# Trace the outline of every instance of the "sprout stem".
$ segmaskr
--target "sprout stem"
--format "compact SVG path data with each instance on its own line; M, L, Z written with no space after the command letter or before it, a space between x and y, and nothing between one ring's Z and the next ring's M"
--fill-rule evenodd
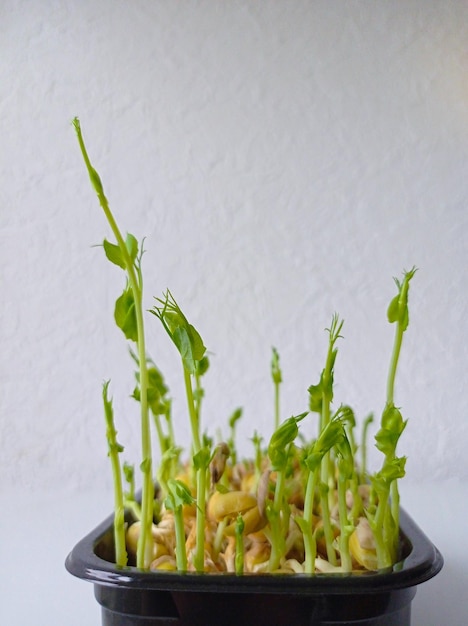
M83 139L79 121L76 117L73 122L82 154L90 177L91 183L97 194L100 205L111 228L116 240L123 258L134 300L138 340L139 377L140 383L141 430L142 470L143 474L142 495L142 523L137 552L137 566L144 569L150 568L150 539L153 511L152 503L154 495L154 489L152 477L152 457L147 393L148 385L148 379L142 304L142 294L141 273L137 274L123 237L111 211L98 174L91 164Z
M200 439L198 418L194 400L191 377L191 375L184 366L184 380L189 414L192 434L192 439L193 453L196 454L199 452L201 446Z
M116 565L122 567L127 565L127 559L128 559L125 542L124 500L123 493L121 468L119 458L119 454L123 448L117 443L117 433L115 428L112 404L112 401L108 399L108 392L109 380L103 384L103 399L107 429L108 452L111 462L113 478L114 492L114 529L115 559Z

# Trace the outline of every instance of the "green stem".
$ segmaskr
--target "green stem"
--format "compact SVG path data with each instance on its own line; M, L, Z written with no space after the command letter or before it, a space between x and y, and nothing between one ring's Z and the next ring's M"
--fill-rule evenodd
M275 383L274 390L274 412L275 420L274 424L275 424L274 428L276 431L279 427L280 419L280 387L279 383Z
M235 532L235 569L236 575L240 575L244 573L244 552L245 554L244 537L243 533L244 531L244 521L241 514L239 514L236 521Z
M352 572L352 562L349 547L349 539L350 535L348 529L349 524L347 507L346 502L346 479L340 474L338 481L338 501L340 525L340 538L339 542L340 548L341 566L345 572Z
M376 549L378 565L379 569L391 566L392 562L388 548L384 539L385 518L387 512L388 494L378 493L379 502L374 519L371 526L376 544Z
M199 431L199 425L194 400L192 386L191 375L184 366L184 380L189 413L192 434L193 452L195 455L199 451L201 447Z
M324 535L326 544L327 558L331 565L337 566L336 552L333 546L334 539L333 528L332 528L328 495L329 493L329 485L322 480L320 487L320 498L322 510L322 516Z
M114 493L114 529L115 561L116 565L122 567L127 565L128 560L125 541L125 526L124 513L125 511L123 493L121 468L119 457L119 453L122 449L117 442L117 434L114 422L112 404L108 399L107 393L109 384L108 382L103 385L103 396L107 429L108 451L111 463L113 479Z
M175 507L174 513L175 531L176 546L175 546L177 569L180 571L187 571L187 558L185 544L185 532L183 514L183 506Z
M396 328L395 337L391 359L388 376L387 383L387 403L389 406L394 404L394 394L395 380L398 362L401 349L402 342L403 336L403 329L398 321Z
M368 429L370 425L373 421L373 415L371 414L366 417L364 422L362 430L361 443L361 463L360 482L364 485L367 481L368 472L367 467L367 439Z
M313 523L313 511L315 491L317 475L317 470L309 471L307 481L304 505L304 520L306 523L306 527L305 531L303 530L305 553L305 558L304 569L305 573L311 574L315 573L316 546L316 542L312 527Z
M284 491L285 476L283 470L277 470L277 475L274 499L270 513L270 523L272 531L272 543L269 564L269 571L274 571L279 567L281 559L283 555L285 543L281 523L281 514Z
M144 569L149 568L151 556L151 545L150 541L153 512L152 502L153 498L152 459L149 416L147 395L148 385L147 360L145 348L145 342L142 303L141 276L137 276L134 265L122 235L110 209L99 176L90 161L83 139L79 122L77 118L73 122L83 157L93 186L97 194L100 205L115 237L124 260L128 277L134 300L137 328L140 390L142 469L143 473L142 496L142 523L137 552L137 566Z
M197 471L197 501L196 524L196 544L194 558L194 565L197 572L204 572L205 539L205 521L206 517L205 513L206 507L206 476L207 472L206 467L202 466Z

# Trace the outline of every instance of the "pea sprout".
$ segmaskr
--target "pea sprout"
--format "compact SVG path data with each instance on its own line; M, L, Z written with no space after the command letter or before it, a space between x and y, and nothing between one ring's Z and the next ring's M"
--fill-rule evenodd
M270 376L273 387L273 405L264 409L266 416L273 414L273 432L265 448L261 434L253 428L253 454L245 458L236 438L236 428L244 410L238 407L227 420L225 438L221 429L215 443L209 428L202 430L202 409L206 412L204 381L210 363L202 336L189 321L168 288L149 312L158 318L178 352L181 361L191 439L188 456L176 443L171 394L164 375L146 350L143 304L142 242L129 232L124 238L111 211L101 181L88 156L78 118L72 121L90 180L115 241L103 240L102 246L108 262L124 271L125 285L114 306L114 320L131 347L130 354L136 369L132 396L139 404L141 436L140 491L136 488L135 465L119 462L123 447L118 441L108 381L102 387L108 452L114 484L114 539L116 564L123 568L129 561L142 570L175 569L182 572L247 573L284 572L314 575L318 572L346 573L397 566L400 550L398 481L405 475L406 457L399 455L398 445L408 423L395 400L396 375L404 336L409 324L408 292L416 268L404 272L402 280L394 279L398 290L387 308L387 320L396 326L386 385L386 397L374 443L382 458L379 470L372 472L367 465L367 440L373 413L362 419L344 402L335 407L335 365L344 321L334 313L329 328L325 363L317 383L304 390L303 411L281 422L280 390L286 383L277 348L271 348ZM153 465L152 436L159 442L159 460ZM303 424L315 425L314 435L309 439Z

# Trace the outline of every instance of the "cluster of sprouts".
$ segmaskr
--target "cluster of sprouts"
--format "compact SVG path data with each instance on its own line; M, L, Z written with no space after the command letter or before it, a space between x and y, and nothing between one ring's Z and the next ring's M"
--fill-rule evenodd
M210 364L202 338L183 313L169 289L156 303L150 312L158 319L180 355L191 433L191 449L186 459L174 438L169 391L162 374L148 354L145 343L141 246L133 235L123 237L111 212L99 177L89 160L78 119L73 122L90 179L114 236L115 244L104 239L103 246L107 259L126 273L125 289L115 304L115 321L133 347L130 352L137 369L133 398L139 403L141 420L141 492L136 496L134 467L120 461L123 447L118 443L108 381L102 387L108 446L114 480L114 515L115 563L122 567L133 565L143 570L211 572L315 574L391 568L400 558L398 480L405 475L405 458L397 456L397 443L407 423L394 403L395 377L403 335L408 325L408 288L416 269L405 272L387 311L388 321L395 324L396 330L388 377L386 401L374 443L383 456L380 470L370 475L366 468L366 433L373 416L366 417L358 437L354 413L348 405L333 408L334 368L343 321L335 314L327 331L329 339L325 363L317 384L310 385L303 413L280 421L280 391L282 376L278 351L273 349L270 372L274 389L274 432L267 442L256 432L252 436L253 452L250 459L238 458L234 429L243 412L238 408L229 419L229 433L224 440L215 441L201 431L202 382ZM317 431L315 438L307 440L301 432L302 421L310 419L316 413ZM156 430L160 460L155 467L151 441L152 427Z

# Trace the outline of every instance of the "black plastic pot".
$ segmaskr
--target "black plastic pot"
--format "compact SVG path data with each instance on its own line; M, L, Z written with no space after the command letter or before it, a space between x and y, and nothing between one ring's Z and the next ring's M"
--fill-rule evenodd
M95 596L102 608L102 626L333 626L411 626L411 604L416 592L416 586L436 575L443 566L443 557L407 514L402 509L400 522L401 526L403 560L390 569L375 573L319 575L252 575L143 572L133 567L118 568L112 563L114 549L111 516L76 545L66 560L66 568L71 574L94 583Z

